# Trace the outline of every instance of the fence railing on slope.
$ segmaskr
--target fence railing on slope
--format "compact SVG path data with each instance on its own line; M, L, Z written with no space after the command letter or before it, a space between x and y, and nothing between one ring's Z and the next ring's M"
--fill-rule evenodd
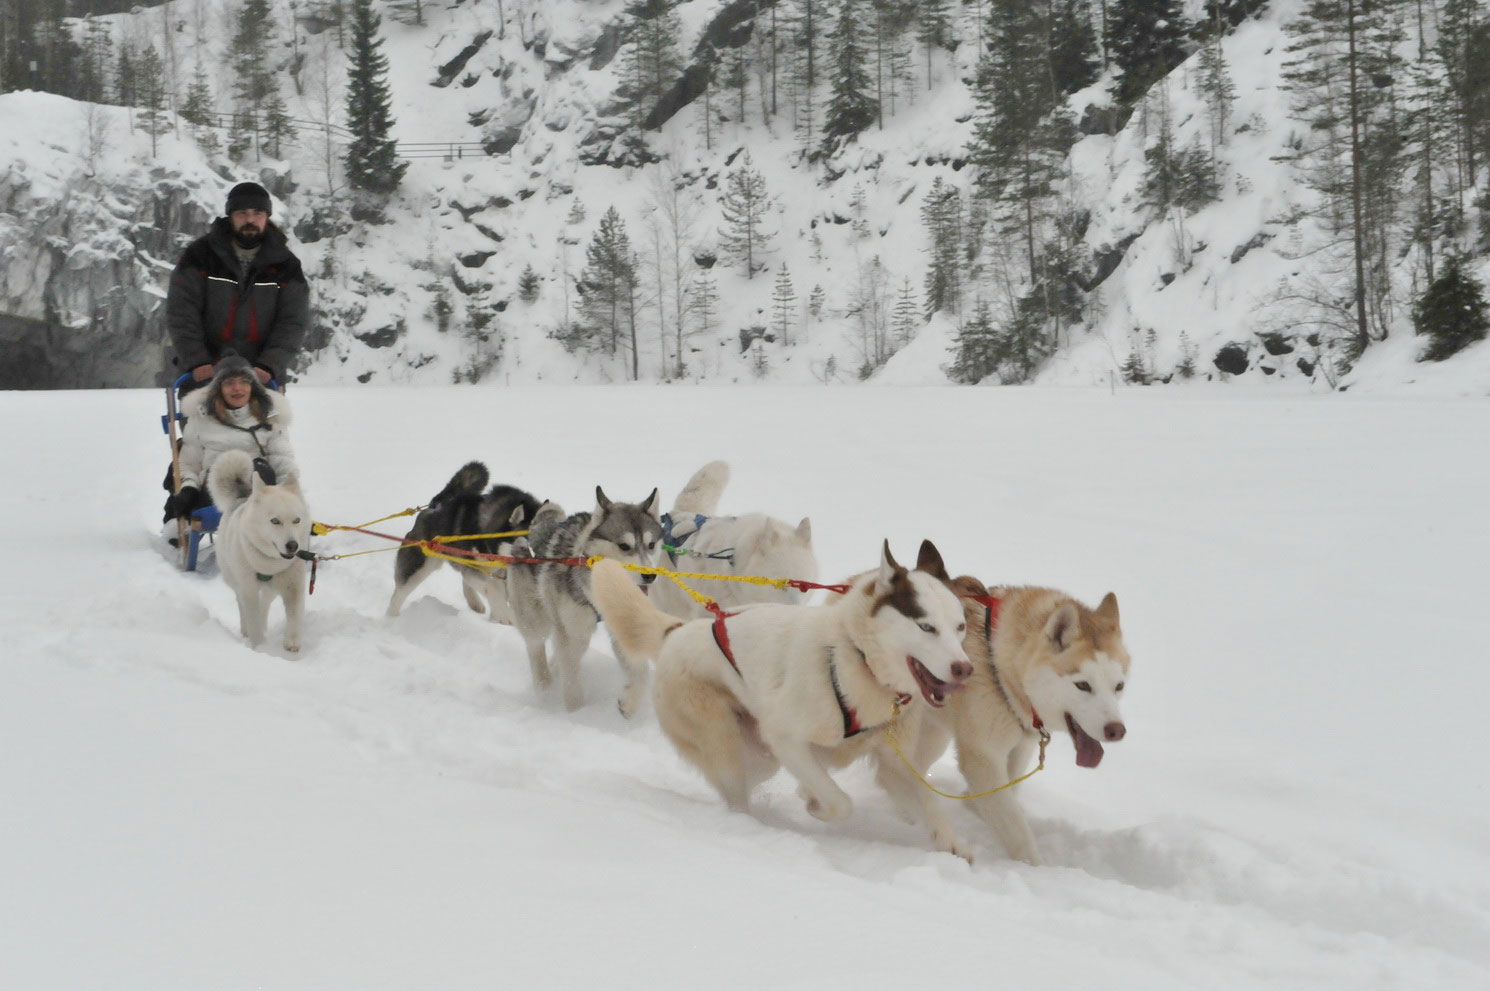
M408 142L395 142L395 154L404 160L423 159L437 159L452 160L489 157L489 153L480 141ZM348 143L356 136L354 132L340 125L323 121L289 118L288 122L293 126L297 135L303 132L325 135L337 143ZM212 127L227 130L257 124L256 131L263 130L262 116L254 122L245 122L241 115L228 112L207 112Z

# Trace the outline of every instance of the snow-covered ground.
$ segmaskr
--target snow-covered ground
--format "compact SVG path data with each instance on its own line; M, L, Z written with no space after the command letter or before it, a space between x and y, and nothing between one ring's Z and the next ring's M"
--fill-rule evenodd
M1478 988L1490 987L1490 803L1480 762L1490 755L1484 561L1490 557L1490 470L1475 451L1490 429L1490 404L1466 399L1271 396L1245 391L721 388L359 389L293 389L306 489L318 520L357 524L428 499L465 459L485 458L494 476L582 509L598 481L612 497L671 496L701 462L725 456L735 472L722 509L811 517L827 579L870 566L882 537L904 558L931 536L954 569L995 581L1057 584L1089 601L1116 590L1135 663L1125 713L1130 733L1093 772L1076 768L1068 738L1056 738L1051 767L1022 787L1049 867L1010 864L968 809L953 810L979 855L974 866L931 850L920 829L899 821L862 766L841 775L857 806L847 824L814 821L779 776L752 817L730 814L664 741L649 710L628 725L612 704L621 677L600 637L585 663L589 703L576 715L531 690L519 637L465 610L455 574L432 577L398 620L384 618L393 561L384 553L322 564L300 656L241 644L232 597L215 573L180 574L159 547L157 487L165 459L155 392L1 393L8 560L0 590L0 982L7 988L803 987ZM382 546L341 533L318 543L323 554ZM933 772L943 788L962 784L949 760Z

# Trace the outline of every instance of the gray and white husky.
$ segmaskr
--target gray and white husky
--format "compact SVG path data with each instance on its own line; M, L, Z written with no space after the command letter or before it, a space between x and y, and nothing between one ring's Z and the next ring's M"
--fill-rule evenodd
M677 550L669 552L669 567L676 571L727 575L816 580L819 568L812 546L810 519L804 518L795 526L760 512L727 517L717 515L717 507L731 471L725 461L712 461L695 472L663 518L665 545ZM728 608L759 602L800 604L805 593L793 588L779 589L766 585L701 579L688 581L690 586ZM669 579L658 582L651 594L658 609L681 618L695 618L705 615L705 609Z
M515 625L525 641L535 689L545 689L552 679L546 648L550 636L554 642L553 664L557 667L564 704L572 712L584 702L580 678L580 663L599 619L590 597L590 570L580 564L512 564L506 583ZM600 555L620 563L657 567L661 553L662 528L657 513L658 493L656 489L640 504L612 502L597 485L595 510L560 518L561 511L541 511L534 520L529 536L514 546L514 557L577 559ZM639 586L651 586L654 576L626 572ZM625 702L634 695L629 685L622 699L622 712L629 716Z
M405 540L426 540L441 536L468 536L526 529L539 512L540 502L529 493L513 486L497 484L484 492L490 476L484 463L473 461L463 466L417 517ZM508 602L505 568L468 565L450 561L451 566L460 572L466 601L474 612L487 612L491 621L510 624L514 621ZM385 614L398 616L411 593L441 566L442 559L426 555L419 546L406 546L399 549L395 561L395 587ZM509 555L518 537L458 541L451 546L486 554Z
M277 484L266 483L254 470L253 459L246 451L234 450L223 453L213 465L207 481L211 497L223 514L215 540L217 563L223 578L237 597L241 633L255 647L265 640L268 611L275 597L282 599L287 617L282 646L288 651L299 651L308 571L298 552L308 547L312 520L294 475Z

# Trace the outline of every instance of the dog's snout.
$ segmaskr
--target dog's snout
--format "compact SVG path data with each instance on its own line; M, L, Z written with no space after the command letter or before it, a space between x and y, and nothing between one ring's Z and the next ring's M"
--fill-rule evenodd
M292 554L296 553L299 549L299 545L297 541L291 540L286 543L285 548L287 553Z
M1126 729L1124 724L1120 722L1109 722L1104 727L1104 734L1105 740L1110 742L1122 740L1126 734Z
M655 580L657 576L651 573L642 574L642 583L646 585L652 584Z
M952 663L950 670L952 677L958 681L966 680L973 672L973 668L970 663L962 661Z

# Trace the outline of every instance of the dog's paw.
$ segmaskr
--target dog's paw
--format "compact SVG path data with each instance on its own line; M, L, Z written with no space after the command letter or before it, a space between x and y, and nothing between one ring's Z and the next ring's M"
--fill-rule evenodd
M820 820L827 822L836 822L847 818L852 812L853 804L851 799L845 795L830 799L825 802L816 797L809 797L806 806L809 813Z
M298 639L292 639L286 638L283 642L283 647L286 651L293 652L299 652L301 648L301 645Z
M966 846L957 834L937 832L933 837L938 851L952 854L964 860L971 866L974 862L974 856L970 847Z

